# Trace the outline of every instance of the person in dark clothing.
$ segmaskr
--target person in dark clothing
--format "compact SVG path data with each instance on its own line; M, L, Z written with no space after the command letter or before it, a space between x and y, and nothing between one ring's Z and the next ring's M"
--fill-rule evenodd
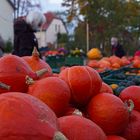
M37 11L32 11L27 15L25 20L23 19L17 19L14 24L14 49L12 54L19 56L31 56L32 54L33 48L36 47L39 52L38 46L38 42L36 37L34 33L38 30L45 21L45 17L41 12Z
M117 38L116 37L112 37L111 40L111 47L112 45L111 55L116 55L116 56L121 58L121 57L125 56L125 52L121 44L119 43Z
M1 35L0 36L0 57L2 57L4 53L4 48L5 44L3 39Z

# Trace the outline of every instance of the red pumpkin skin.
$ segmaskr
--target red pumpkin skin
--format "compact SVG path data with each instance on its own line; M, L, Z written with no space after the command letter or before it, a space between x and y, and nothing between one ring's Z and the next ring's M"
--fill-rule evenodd
M57 77L47 77L49 78L45 78L38 81L34 84L29 87L28 93L38 98L48 105L57 115L58 116L62 116L66 110L69 104L70 96L70 91L69 87L66 83L66 82L61 79Z
M52 76L55 77L59 77L59 74L55 73L54 72Z
M0 88L0 93L8 92L12 91L19 92L27 92L28 86L26 83L25 77L27 76L27 75L33 78L33 79L37 79L37 77L36 73L34 73L25 61L21 58L17 56L13 55L7 55L0 58L0 82L4 82L2 83L9 85L11 87L10 90L7 90Z
M140 112L133 110L130 115L130 118L129 123L122 135L122 136L128 140L140 140Z
M39 58L39 54L36 48L36 46L33 51L33 52L32 56L26 56L22 57L28 64L34 72L35 72L44 68L45 68L49 71L47 73L40 77L40 79L45 77L49 77L52 76L52 69L51 68L46 62Z
M93 122L83 117L72 115L70 116L65 116L58 119L59 121L60 131L70 140L107 140L106 136L102 129Z
M120 136L110 135L111 136L107 136L107 140L126 140L126 139Z
M88 109L89 118L103 129L106 134L111 135L119 134L125 129L128 124L129 118L129 113L127 108L121 100L117 97L111 94L105 93L101 93L92 98L92 99L89 104Z
M108 93L113 94L113 92L112 88L108 85L106 83L102 82L102 86L100 90L100 93Z
M119 97L124 101L131 99L134 103L134 109L138 111L140 111L140 86L131 86L126 88L121 92Z
M101 87L102 81L97 71L87 66L72 66L74 67L67 68L60 73L59 76L62 79L67 82L71 90L72 96L72 103L76 105L77 106L82 106L86 105L93 96L99 93Z
M42 102L39 100L30 95L16 92L8 92L10 93L0 95L0 140L52 140L55 132L58 130L58 125L57 118L52 110Z

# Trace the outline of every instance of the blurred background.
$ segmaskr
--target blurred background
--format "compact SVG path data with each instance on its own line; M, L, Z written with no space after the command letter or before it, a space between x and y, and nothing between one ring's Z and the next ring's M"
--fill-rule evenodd
M9 52L12 50L13 36L13 21L18 18L26 16L30 10L39 10L43 12L46 16L47 20L41 31L36 34L38 39L40 48L48 47L48 46L52 49L63 47L69 49L67 50L72 50L77 48L82 49L85 53L92 48L99 48L105 56L109 56L111 47L110 44L110 38L113 36L117 36L124 48L128 55L133 55L136 50L140 48L140 1L138 0L103 0L102 1L90 0L82 1L84 0L1 0L0 5L0 34L3 39L5 43L5 52ZM48 27L52 28L48 30Z

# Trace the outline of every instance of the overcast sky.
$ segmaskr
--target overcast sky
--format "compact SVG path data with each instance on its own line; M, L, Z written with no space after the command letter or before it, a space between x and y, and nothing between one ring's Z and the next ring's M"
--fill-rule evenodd
M63 0L40 0L42 7L44 12L49 11L64 11L65 9L65 8L61 6L61 4Z

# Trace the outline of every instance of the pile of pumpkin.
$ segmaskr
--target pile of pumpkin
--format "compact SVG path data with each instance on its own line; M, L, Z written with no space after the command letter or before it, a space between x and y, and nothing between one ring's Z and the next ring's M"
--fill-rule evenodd
M116 56L112 56L108 57L103 57L102 59L98 60L89 60L87 63L87 65L98 70L100 72L102 72L106 70L115 70L127 65L131 64L131 63L130 59L124 56L125 57L120 58Z
M54 75L51 71L49 65L39 58L36 49L32 56L20 57L12 55L7 55L1 58L0 59L0 109L0 140L140 140L140 87L136 86L132 86L127 88L122 91L119 97L113 95L113 91L107 84L103 83L97 71L87 66L75 66L62 70L59 75Z
M140 68L140 56L134 56L132 62L134 68Z
M91 67L96 69L97 71L102 72L106 70L115 70L121 68L121 67L126 66L132 64L131 67L136 68L140 68L140 56L129 57L123 56L125 57L120 58L116 56L104 57L103 58L101 52L98 48L94 48L90 50L87 54L88 60L87 65Z

